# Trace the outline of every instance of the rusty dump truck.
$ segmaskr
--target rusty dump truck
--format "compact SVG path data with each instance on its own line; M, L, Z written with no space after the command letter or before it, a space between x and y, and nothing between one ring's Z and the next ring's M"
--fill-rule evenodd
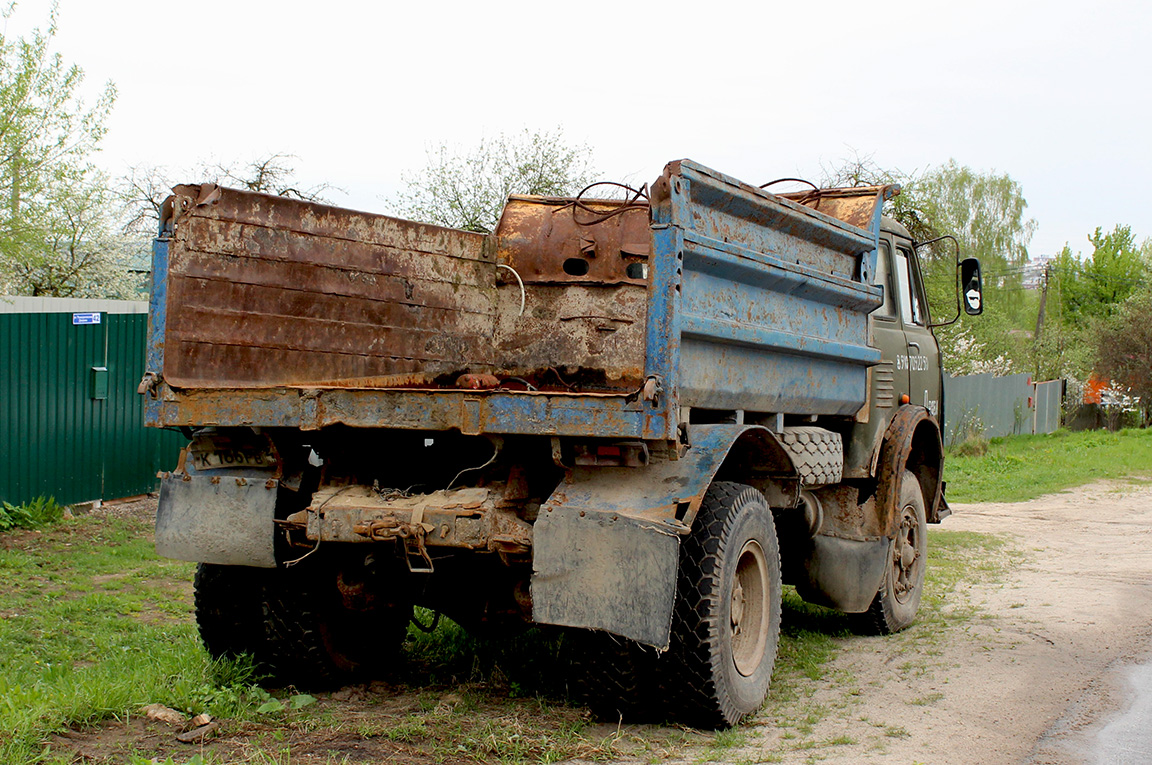
M416 605L444 614L469 630L497 632L532 623L566 628L589 703L612 715L641 713L659 698L673 717L701 726L728 726L761 706L778 649L782 583L792 583L804 599L856 615L873 632L899 631L915 618L924 581L926 525L947 515L941 478L941 368L914 243L881 209L898 187L820 189L777 195L683 159L669 164L648 193L615 200L511 196L495 233L485 235L205 184L178 186L165 204L154 256L147 372L141 384L148 426L183 428L191 441L173 470L162 474L155 543L162 556L197 562L195 605L201 637L214 656L250 652L280 680L303 685L336 680L393 661ZM965 311L979 312L979 268L965 260Z

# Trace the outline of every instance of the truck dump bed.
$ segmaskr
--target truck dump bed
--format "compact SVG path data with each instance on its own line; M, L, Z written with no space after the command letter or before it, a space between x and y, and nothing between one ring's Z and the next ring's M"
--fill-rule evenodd
M154 253L146 416L150 425L247 425L316 428L339 423L352 426L653 439L674 439L681 407L769 413L853 415L865 402L866 368L880 359L868 342L867 314L879 304L880 289L869 285L885 188L814 194L798 200L775 196L685 160L670 164L653 188L651 204L512 197L495 234L484 235L209 185L176 187Z

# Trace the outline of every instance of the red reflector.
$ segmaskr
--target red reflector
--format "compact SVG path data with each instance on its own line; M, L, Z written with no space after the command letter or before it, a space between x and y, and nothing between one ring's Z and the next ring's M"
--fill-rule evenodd
M616 446L597 446L597 454L604 456L620 456L621 452L620 448Z

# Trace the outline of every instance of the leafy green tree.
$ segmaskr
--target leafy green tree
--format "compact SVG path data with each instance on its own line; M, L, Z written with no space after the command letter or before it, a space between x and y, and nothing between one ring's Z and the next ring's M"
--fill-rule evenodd
M530 194L560 196L573 195L596 179L591 164L591 149L585 145L570 145L565 141L561 130L532 132L526 129L513 135L503 134L491 139L482 139L478 145L463 153L444 144L428 152L426 168L416 174L402 176L408 188L393 200L392 207L403 217L449 227L484 233L492 232L498 223L505 200L509 194Z
M1007 174L975 171L952 160L919 173L880 169L870 158L857 156L823 172L823 185L873 185L898 182L902 193L886 204L885 212L907 227L915 242L923 242L945 235L955 236L962 257L975 256L981 260L985 281L985 314L977 318L962 316L957 324L937 331L947 367L952 360L958 367L1006 372L1023 369L1029 334L1023 308L1020 272L1027 259L1027 247L1037 223L1027 216L1022 187ZM918 249L934 320L950 318L956 310L956 248L945 241Z
M115 297L132 295L134 285L124 264L127 255L116 235L117 201L107 193L107 179L90 161L105 133L105 121L115 100L115 87L109 82L95 103L87 106L79 92L84 73L78 66L66 64L61 55L51 49L57 30L57 13L53 7L46 30L34 29L22 39L0 35L0 291L16 294ZM10 5L0 15L7 21L14 11Z
M1066 321L1080 323L1089 318L1108 318L1133 294L1148 281L1152 264L1152 239L1138 245L1129 226L1119 225L1106 234L1098 227L1088 239L1094 251L1085 258L1075 257L1067 244L1049 268L1050 279L1056 280L1056 288Z
M958 237L963 255L977 257L993 283L1019 285L1019 275L1012 276L1028 259L1027 247L1037 225L1035 220L1026 216L1027 203L1021 186L1007 174L978 172L951 159L946 163L931 169L915 181L915 193L925 214L937 231Z

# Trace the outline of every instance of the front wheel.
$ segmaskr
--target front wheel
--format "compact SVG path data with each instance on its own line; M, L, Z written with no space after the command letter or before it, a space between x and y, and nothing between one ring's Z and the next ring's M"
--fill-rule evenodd
M896 535L889 545L885 577L868 611L864 616L863 629L869 633L887 635L904 629L913 623L922 598L926 568L926 553L927 531L925 501L920 483L911 471L904 470L900 482Z
M672 639L668 659L672 666L670 693L677 697L680 714L687 722L713 728L729 726L760 707L766 697L777 652L781 614L781 581L779 549L771 512L762 494L751 486L717 481L709 489L696 520L696 529L682 544L677 599L674 611Z

